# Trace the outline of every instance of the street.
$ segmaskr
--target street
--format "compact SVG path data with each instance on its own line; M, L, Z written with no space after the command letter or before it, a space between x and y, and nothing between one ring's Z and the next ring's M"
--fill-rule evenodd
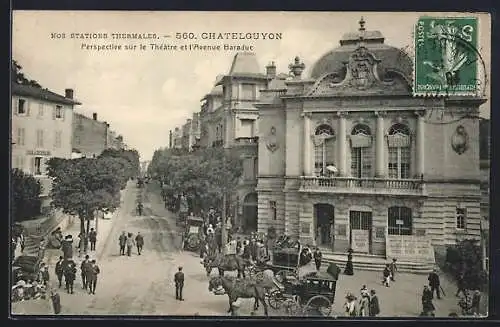
M208 280L197 253L179 250L180 236L173 214L165 210L156 185L148 185L143 191L144 216L136 216L135 209L138 190L133 182L123 191L122 204L107 227L110 231L107 240L98 240L98 252L100 247L103 251L97 254L97 261L101 270L95 295L90 295L82 289L79 271L75 285L75 294L68 294L61 288L62 315L200 315L227 316L228 300L227 295L217 296L208 291ZM388 288L382 286L380 274L368 271L356 271L354 276L340 275L337 284L336 295L332 315L343 316L344 295L349 291L357 295L362 285L366 284L369 289L376 289L379 298L381 309L381 316L417 316L420 312L420 294L422 286L426 283L426 275L398 274L395 282ZM119 255L118 237L122 231L143 234L145 239L145 246L142 254L138 256L135 248L131 257ZM455 286L443 279L443 287L447 294L443 299L434 301L436 308L436 316L447 316L451 312L458 310L457 304L458 298L454 297ZM184 302L175 300L175 288L172 278L180 265L185 273ZM241 315L250 315L253 307L253 299L242 299ZM57 287L52 265L50 268L52 285ZM269 308L269 314L276 317L281 313ZM262 306L256 314L263 315Z

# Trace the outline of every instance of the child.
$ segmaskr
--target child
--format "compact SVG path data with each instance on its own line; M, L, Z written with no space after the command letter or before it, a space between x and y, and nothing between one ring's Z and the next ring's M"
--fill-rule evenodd
M383 275L384 278L383 283L386 287L389 287L390 280L391 276L390 267L389 269L389 264L386 264L386 267L384 268Z

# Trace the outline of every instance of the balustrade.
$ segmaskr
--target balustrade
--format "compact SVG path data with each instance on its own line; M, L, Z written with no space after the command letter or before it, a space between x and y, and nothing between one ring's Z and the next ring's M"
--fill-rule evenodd
M397 179L375 178L335 177L302 177L301 189L305 191L329 191L334 192L337 190L351 189L354 193L356 189L368 190L383 189L390 190L391 193L396 193L400 191L422 192L422 180L418 179Z

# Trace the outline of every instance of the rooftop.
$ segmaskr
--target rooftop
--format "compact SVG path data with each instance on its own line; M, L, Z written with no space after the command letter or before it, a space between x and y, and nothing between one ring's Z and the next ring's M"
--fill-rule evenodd
M12 91L12 95L24 96L56 103L72 105L81 105L81 103L73 99L70 99L46 89L35 87L33 86L14 83L11 83Z

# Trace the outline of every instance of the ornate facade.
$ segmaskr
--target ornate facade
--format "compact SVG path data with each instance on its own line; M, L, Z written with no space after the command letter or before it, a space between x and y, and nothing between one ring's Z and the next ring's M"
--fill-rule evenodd
M383 35L377 31L366 31L362 20L359 32L344 35L339 47L326 54L314 64L309 78L301 78L305 67L298 58L289 66L293 79L271 81L261 93L259 107L258 228L263 233L272 225L280 232L299 238L302 242L317 245L334 252L345 252L349 247L359 253L413 259L433 260L432 244L438 250L464 236L480 237L479 123L478 112L483 99L439 97L419 98L412 95L412 61L403 51L385 44ZM441 121L431 118L437 110L441 113Z

